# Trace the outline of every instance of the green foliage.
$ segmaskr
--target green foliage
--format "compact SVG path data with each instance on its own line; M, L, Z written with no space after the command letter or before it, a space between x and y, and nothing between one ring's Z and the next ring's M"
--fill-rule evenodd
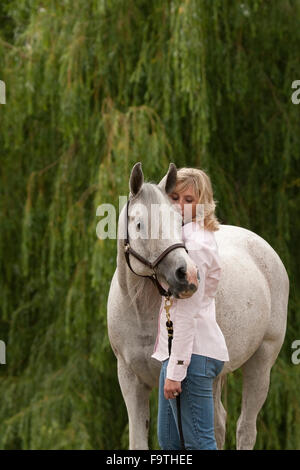
M225 224L240 225L259 234L273 246L286 266L291 284L287 336L278 360L272 370L269 396L259 416L256 449L296 449L300 446L298 393L300 382L297 366L290 363L291 343L300 337L297 313L299 306L299 270L295 254L300 231L297 218L299 178L295 170L299 165L299 108L291 102L291 82L299 78L298 58L300 1L294 0L232 2L228 0L153 0L80 0L76 1L2 0L0 6L0 79L6 82L8 104L0 107L0 254L1 260L0 337L7 345L7 365L1 366L0 449L128 449L128 427L126 410L117 379L116 362L107 337L106 301L116 261L116 240L99 240L96 235L96 208L103 203L111 203L119 211L119 195L128 195L129 172L136 161L141 161L147 181L159 181L172 161L179 166L196 166L206 169L211 176L218 204L218 217ZM241 405L241 373L229 374L223 397L228 413L227 449L235 447L235 428ZM158 448L156 433L157 389L151 395L150 448Z

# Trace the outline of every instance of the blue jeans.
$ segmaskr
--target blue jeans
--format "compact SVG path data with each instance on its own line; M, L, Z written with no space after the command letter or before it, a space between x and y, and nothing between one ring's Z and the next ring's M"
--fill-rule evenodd
M182 391L180 395L181 413L182 428L185 445L186 450L217 450L214 432L214 417L213 384L214 379L222 370L224 365L224 361L196 354L192 354L190 363L187 369L187 375L181 383L181 387ZM159 383L158 418L157 428L158 434L158 440L161 450L179 450L181 449L177 415L177 407L176 398L172 399L165 399L164 394L164 385L166 377L167 367L169 358L162 362Z

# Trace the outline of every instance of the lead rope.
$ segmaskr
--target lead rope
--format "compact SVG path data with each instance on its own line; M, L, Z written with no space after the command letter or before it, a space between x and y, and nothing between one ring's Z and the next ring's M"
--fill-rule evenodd
M171 299L169 295L165 297L165 304L164 306L166 313L167 320L166 325L168 333L168 340L169 358L171 354L171 350L173 335L173 323L170 319L170 315L169 310L173 304L173 300ZM183 435L181 417L180 399L180 395L179 393L176 397L177 407L178 425L182 450L186 450L185 447L184 439Z

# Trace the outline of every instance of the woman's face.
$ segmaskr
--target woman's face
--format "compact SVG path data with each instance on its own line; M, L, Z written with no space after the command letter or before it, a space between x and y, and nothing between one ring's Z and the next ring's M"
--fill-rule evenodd
M194 192L193 186L189 186L188 188L183 191L179 192L177 185L173 192L169 196L172 202L181 213L185 223L194 219L195 219L196 215L197 200L196 196Z

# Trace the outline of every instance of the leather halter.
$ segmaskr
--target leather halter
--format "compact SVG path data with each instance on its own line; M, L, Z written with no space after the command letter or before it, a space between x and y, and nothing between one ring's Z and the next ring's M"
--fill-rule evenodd
M128 211L130 200L133 198L129 198L127 202L125 214L126 218L126 238L124 241L124 252L127 264L133 273L139 276L144 277L148 277L154 284L158 288L160 295L167 297L173 295L169 288L167 292L157 280L157 277L155 272L151 275L141 275L134 272L130 264L129 255L131 254L145 265L149 266L153 270L166 255L173 250L177 248L184 248L188 254L188 251L184 244L185 243L177 243L170 246L160 254L156 260L152 263L139 254L131 247L129 243L128 222Z

